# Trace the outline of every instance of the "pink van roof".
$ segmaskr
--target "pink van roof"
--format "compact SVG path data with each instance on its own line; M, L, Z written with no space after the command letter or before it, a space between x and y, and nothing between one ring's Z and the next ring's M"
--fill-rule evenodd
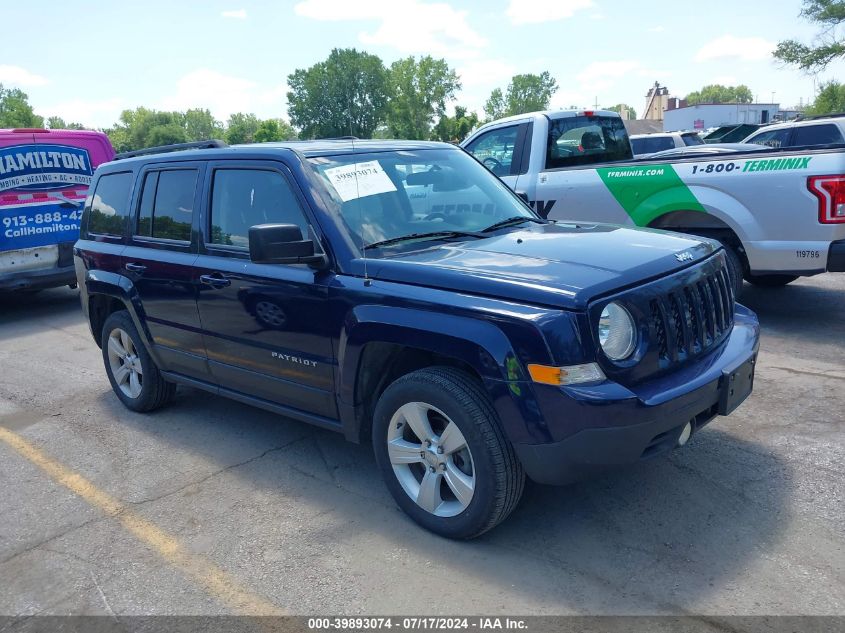
M88 130L50 130L39 128L24 128L22 129L0 129L0 147L34 143L47 143L80 147L87 149L93 167L112 160L115 153L106 133Z

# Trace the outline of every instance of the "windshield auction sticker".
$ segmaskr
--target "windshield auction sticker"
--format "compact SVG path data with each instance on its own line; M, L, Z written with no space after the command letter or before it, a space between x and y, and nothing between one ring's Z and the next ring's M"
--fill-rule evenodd
M374 160L366 162L329 168L324 171L326 177L335 189L343 202L388 192L396 191L396 187L385 172L379 162Z

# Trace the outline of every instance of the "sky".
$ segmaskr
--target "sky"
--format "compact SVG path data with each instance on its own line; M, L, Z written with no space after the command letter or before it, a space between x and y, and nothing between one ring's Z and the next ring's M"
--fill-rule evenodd
M770 54L779 40L790 38L812 41L817 29L798 17L801 0L500 0L178 0L113 1L75 0L0 0L3 24L0 40L0 84L25 90L37 113L97 127L111 127L123 109L140 106L171 110L206 107L221 121L234 112L253 112L262 118L287 117L287 75L325 59L332 48L354 47L380 56L386 64L410 55L442 56L459 73L463 85L456 102L479 112L493 88L505 88L512 74L550 71L560 87L550 103L553 108L608 106L623 102L642 113L648 88L657 80L679 98L709 83L747 84L760 102L776 101L789 108L814 97L814 82L843 76L845 63L837 62L816 78L779 65Z

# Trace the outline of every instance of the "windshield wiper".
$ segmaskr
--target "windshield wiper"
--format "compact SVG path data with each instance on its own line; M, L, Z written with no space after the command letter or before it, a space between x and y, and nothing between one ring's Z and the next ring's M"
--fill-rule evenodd
M396 244L406 241L421 239L447 238L452 237L465 237L484 238L488 236L478 232L460 231L435 231L437 232L415 233L402 236L386 239L369 244L364 247L365 250Z
M530 221L536 223L545 224L549 222L530 216L514 216L497 222L492 225L482 229L483 234L497 229Z

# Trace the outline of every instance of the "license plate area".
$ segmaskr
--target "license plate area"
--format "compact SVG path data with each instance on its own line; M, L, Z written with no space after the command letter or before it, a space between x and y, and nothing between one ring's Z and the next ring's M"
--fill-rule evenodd
M752 393L756 364L756 355L750 358L735 369L723 371L721 380L718 413L722 415L729 415Z

